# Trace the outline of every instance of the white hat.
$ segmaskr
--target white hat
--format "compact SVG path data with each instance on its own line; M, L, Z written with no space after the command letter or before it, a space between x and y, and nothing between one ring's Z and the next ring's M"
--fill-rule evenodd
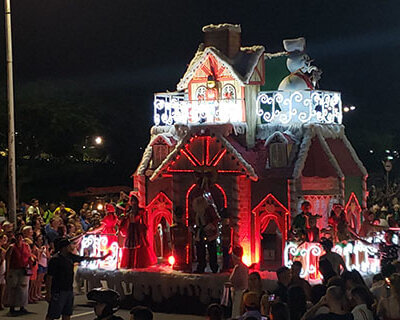
M283 44L284 48L287 52L293 52L297 51L301 52L305 51L306 41L307 40L303 37L299 37L301 38L291 39L289 39L283 40Z

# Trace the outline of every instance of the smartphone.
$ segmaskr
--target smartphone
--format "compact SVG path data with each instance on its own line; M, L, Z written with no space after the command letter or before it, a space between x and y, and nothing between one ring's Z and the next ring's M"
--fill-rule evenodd
M268 301L272 302L273 301L275 300L275 294L272 294L268 296Z

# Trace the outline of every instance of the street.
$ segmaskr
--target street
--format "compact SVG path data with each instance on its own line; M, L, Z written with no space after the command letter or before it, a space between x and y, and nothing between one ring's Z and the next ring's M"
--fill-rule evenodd
M85 295L76 295L75 298L75 305L74 312L71 319L84 320L91 320L96 318L93 311L93 308L87 305L87 300ZM31 313L24 315L18 316L13 318L18 319L35 320L44 320L47 310L48 303L44 301L42 301L36 304L29 304L26 309ZM158 313L154 313L154 320L184 320L197 320L204 319L204 317L191 315L165 314ZM115 314L121 316L124 320L129 320L130 315L128 310L120 310ZM7 316L8 308L0 312L0 319L12 318Z

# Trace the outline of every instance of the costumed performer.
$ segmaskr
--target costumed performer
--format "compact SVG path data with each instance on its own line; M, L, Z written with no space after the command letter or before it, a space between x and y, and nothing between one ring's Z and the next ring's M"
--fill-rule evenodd
M143 208L139 208L139 203L137 198L133 194L130 199L130 208L126 215L122 219L120 226L120 233L125 239L124 247L123 247L121 263L120 267L128 269L135 268L145 268L156 263L157 260L154 253L153 248L150 247L147 237L147 226L145 222L145 216L146 212Z

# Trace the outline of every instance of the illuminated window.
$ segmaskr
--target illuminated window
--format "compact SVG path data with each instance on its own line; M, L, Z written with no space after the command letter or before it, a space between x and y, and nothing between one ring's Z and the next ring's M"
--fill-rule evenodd
M199 101L205 100L207 88L204 86L199 86L196 91L195 98L197 100L201 100Z
M234 86L230 84L226 84L222 89L222 99L232 100L236 100L236 91Z

